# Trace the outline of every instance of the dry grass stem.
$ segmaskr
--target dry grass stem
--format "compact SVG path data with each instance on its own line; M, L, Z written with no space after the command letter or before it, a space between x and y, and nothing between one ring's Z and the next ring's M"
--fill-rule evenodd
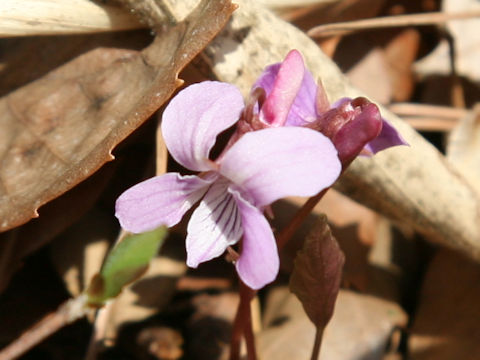
M445 106L426 105L410 103L399 103L388 106L389 110L399 116L410 125L417 130L424 131L443 131L447 132L452 130L458 123L458 121L467 115L469 111L464 109Z
M356 31L383 28L394 27L422 26L429 25L442 24L448 21L453 20L469 19L473 18L480 17L480 10L475 11L451 13L434 12L419 14L403 15L383 17L328 24L317 26L309 30L307 34L312 37L324 37L336 35L344 35Z
M448 132L452 130L458 123L458 119L450 118L444 118L422 117L416 117L412 116L410 117L404 117L403 120L407 122L412 127L419 131L429 131Z
M464 109L445 106L428 105L411 103L396 103L398 104L393 104L388 107L389 110L400 116L424 116L428 117L449 118L458 119L463 117L467 115L469 111Z
M15 359L28 351L48 337L67 325L70 324L83 317L91 310L86 307L86 297L80 295L79 297L71 299L60 306L57 311L48 315L20 336L12 343L0 351L0 360L10 360Z
M272 9L281 8L302 7L315 5L328 4L342 1L340 0L298 0L293 2L290 0L260 0L259 3L267 7Z

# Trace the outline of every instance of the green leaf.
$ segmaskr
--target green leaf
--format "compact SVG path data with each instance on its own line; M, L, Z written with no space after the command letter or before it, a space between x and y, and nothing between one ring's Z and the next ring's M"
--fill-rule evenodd
M136 280L147 270L150 260L157 254L158 250L162 244L167 232L166 227L161 227L152 231L140 234L132 234L127 236L110 251L100 272L94 276L86 291L88 298L88 303L93 306L103 306L106 301L117 296L121 291L124 286Z

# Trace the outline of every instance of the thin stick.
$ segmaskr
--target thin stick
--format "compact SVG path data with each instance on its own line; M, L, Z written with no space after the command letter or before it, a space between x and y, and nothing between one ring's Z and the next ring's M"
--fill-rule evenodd
M90 310L86 306L86 296L80 296L69 300L61 305L56 312L50 314L41 320L35 325L24 333L12 343L0 351L0 360L11 360L17 358L63 327L85 316Z
M402 117L402 119L418 130L429 131L451 131L457 124L459 120L469 114L469 110L459 108L409 103L399 103L389 106L389 110Z
M310 6L314 6L325 5L342 1L340 0L297 0L292 2L291 0L261 0L260 3L265 6L271 9L275 9L290 8L294 7L296 8Z
M480 16L480 10L473 10L468 12L457 12L453 13L434 12L419 14L402 15L358 20L356 21L342 22L317 26L309 30L307 33L310 37L322 37L336 35L344 35L356 31L380 28L396 27L419 26L442 24L448 21L453 20L468 19L475 18Z
M406 122L411 126L417 130L424 131L433 131L446 132L450 131L455 128L457 124L459 119L449 118L443 118L421 117L415 117L403 117L402 119Z
M389 110L400 116L422 116L440 118L444 118L457 119L465 117L469 111L464 109L445 106L427 105L423 104L409 103L397 103L389 106L388 107Z

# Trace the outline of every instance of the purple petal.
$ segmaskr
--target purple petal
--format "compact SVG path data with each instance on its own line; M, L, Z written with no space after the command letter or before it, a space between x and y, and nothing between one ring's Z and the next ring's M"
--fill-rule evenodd
M301 126L314 121L317 117L316 106L316 102L318 87L311 73L306 69L301 87L297 94L297 96L292 106L285 125L288 126Z
M337 108L347 103L352 101L352 98L346 97L342 98L341 98L333 103L331 106L332 109Z
M302 57L298 51L292 50L287 55L285 59L280 65L276 74L274 82L270 92L267 94L266 99L260 110L260 117L264 122L274 126L283 126L300 89L304 78L305 68Z
M304 69L304 73L301 85L296 94L294 101L289 110L285 125L288 126L300 126L315 120L317 116L315 105L317 94L317 86L313 77L307 69ZM277 63L267 67L251 89L254 89L260 87L264 89L267 96L272 92L280 67L283 63Z
M260 87L264 89L267 95L271 93L275 82L276 77L278 73L281 63L278 63L267 66L252 87L252 91L256 88Z
M122 227L126 230L135 233L139 233L151 230L163 225L170 227L178 223L189 208L203 196L214 178L207 179L203 179L196 176L182 176L176 173L169 173L164 175L151 178L136 185L125 191L116 201L116 216L119 220Z
M221 174L228 178L240 188L243 196L257 206L267 205L280 198L288 196L311 196L330 186L339 176L341 169L341 165L335 148L330 140L320 133L307 128L297 127L282 127L265 129L247 133L234 144L226 153L221 161L219 170Z
M276 278L279 268L279 259L277 249L276 242L269 224L264 216L258 209L247 202L236 192L232 192L240 210L244 231L241 248L241 253L236 265L237 272L244 283L253 289L259 289L271 282Z
M187 228L186 249L187 247L187 265L196 268L198 264L219 256L225 251L228 246L232 245L238 241L242 234L242 224L238 208L234 198L227 190L229 182L224 179L218 179L211 187L208 191L198 207L193 213Z
M201 83L191 85L178 93L171 101L164 111L161 125L166 146L175 160L185 167L195 171L204 171L211 170L211 166L208 160L209 152L215 143L217 135L234 124L239 118L244 105L242 95L234 85L220 82L206 81Z
M386 120L382 119L382 129L379 135L373 140L368 143L364 148L374 154L387 148L399 145L409 145L396 130L394 127L389 124Z

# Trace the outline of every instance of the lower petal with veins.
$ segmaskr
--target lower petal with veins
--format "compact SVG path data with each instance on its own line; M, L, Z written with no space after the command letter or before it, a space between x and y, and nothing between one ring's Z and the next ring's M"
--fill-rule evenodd
M195 268L201 263L219 256L225 251L227 247L236 243L240 238L242 234L242 225L239 210L233 197L227 190L229 182L224 180L217 180L210 188L196 210L193 213L187 228L187 237L186 241L187 255L187 265Z

